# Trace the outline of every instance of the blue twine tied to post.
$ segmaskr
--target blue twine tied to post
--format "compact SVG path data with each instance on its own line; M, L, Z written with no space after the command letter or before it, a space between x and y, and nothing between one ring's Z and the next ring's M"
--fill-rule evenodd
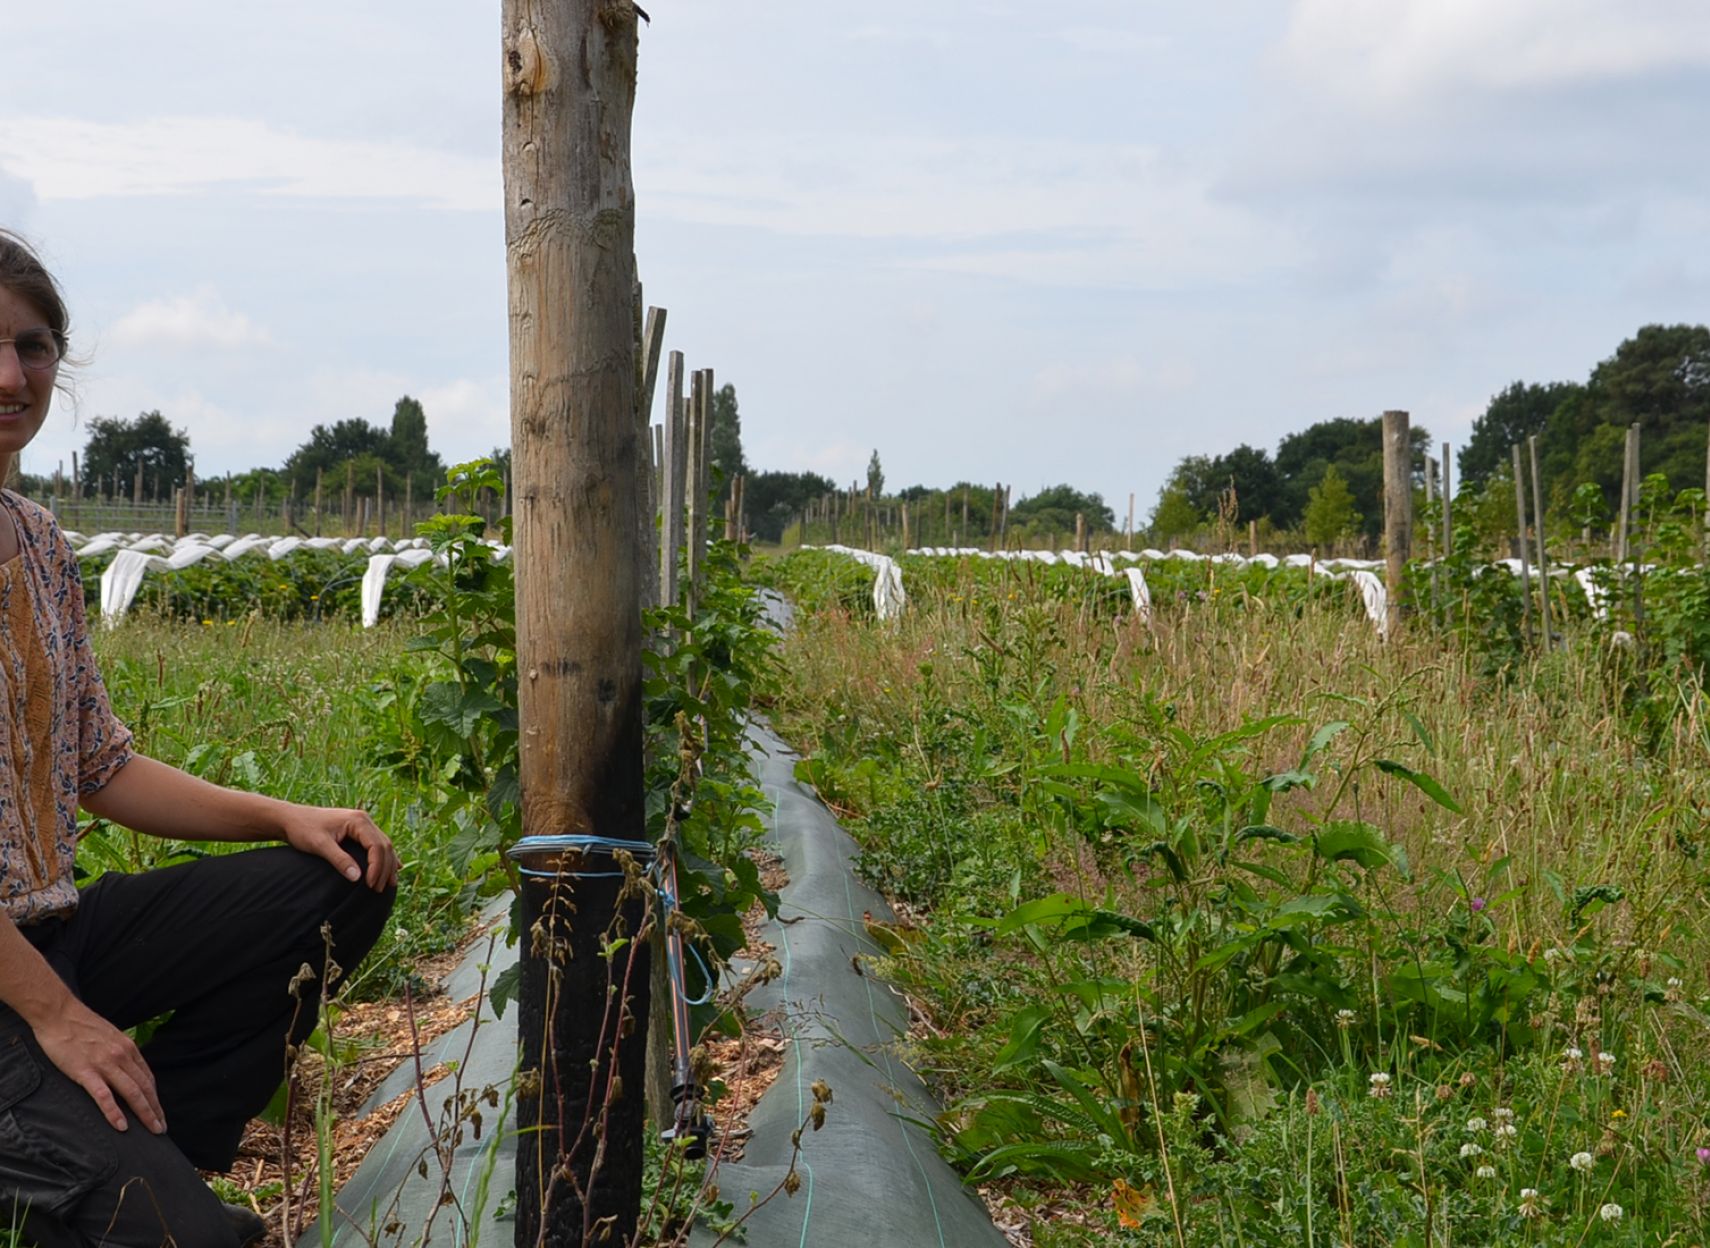
M617 851L625 851L638 860L651 864L656 854L656 847L650 842L583 834L561 834L557 835L532 835L523 837L507 852L507 856L520 863L525 857L540 853L576 851L602 853L609 857ZM519 865L519 873L539 878L623 878L624 871L551 871Z
M617 851L626 852L638 860L648 863L648 874L653 878L666 915L678 906L677 898L659 879L656 846L650 842L583 834L539 834L522 837L506 855L520 864L523 858L539 853L588 852L602 853L609 857ZM699 998L689 998L682 984L681 969L673 978L673 989L690 1006L702 1006L712 1001L716 988L716 978L697 948L690 942L683 942L683 946L695 961L701 971L706 988ZM624 871L551 871L519 865L519 874L537 878L624 878Z

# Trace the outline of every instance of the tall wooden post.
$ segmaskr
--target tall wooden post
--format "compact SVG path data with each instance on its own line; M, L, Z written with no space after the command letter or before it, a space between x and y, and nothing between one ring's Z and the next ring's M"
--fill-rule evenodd
M999 483L994 485L993 498L993 505L989 541L989 549L995 553L1000 547L1000 519L1002 503L1003 486Z
M1549 575L1544 532L1544 515L1538 459L1536 435L1529 435L1528 440L1529 463L1532 480L1533 516L1538 576L1540 588L1539 616L1542 646L1546 652L1551 649L1551 622L1549 596Z
M1131 491L1129 495L1127 517L1125 531L1125 549L1132 551L1133 546L1135 511L1135 493Z
M1442 548L1445 558L1453 553L1451 516L1452 493L1451 489L1450 458L1450 444L1446 441L1441 444L1442 454L1440 469L1441 475L1440 483L1442 503Z
M631 306L635 281L630 135L637 66L637 11L625 1L573 0L549 5L503 0L503 155L510 340L522 847L555 844L533 838L598 837L639 845L646 840L642 778L641 637L635 343ZM522 942L517 1166L516 1243L523 1248L627 1242L634 1236L642 1179L643 1069L649 988L645 947L632 941L609 959L600 952L607 938L637 935L598 866L572 878L562 868L595 856L591 851L543 859L556 874L543 900L534 875L523 899L533 930Z
M1517 513L1517 544L1521 567L1523 614L1522 623L1524 636L1529 642L1531 635L1530 574L1524 477L1520 447L1517 442L1511 446L1511 455Z
M698 471L690 483L697 495L696 521L692 538L697 550L693 582L696 604L705 578L705 553L710 531L709 500L711 485L711 428L715 390L714 371L711 367L698 371L702 381L700 392L700 411L697 425L695 454Z
M316 537L321 537L322 531L323 468L318 466L316 473L314 504L315 522L314 533ZM228 473L228 505L229 499L230 478Z
M1078 552L1085 553L1087 549L1087 527L1084 512L1075 512L1075 525L1074 548Z
M648 607L658 605L661 591L657 528L654 521L659 507L656 495L651 414L667 317L666 309L651 306L646 313L639 346L636 404L636 434L638 439L637 470L639 477L637 485L637 553L644 565L640 570L642 603Z
M699 488L702 472L702 453L704 446L702 431L704 372L695 369L690 375L685 424L684 533L684 550L681 579L687 594L687 606L692 616L695 604L694 588L704 550L696 544L695 537L707 504L705 494Z
M1618 564L1625 564L1630 557L1631 529L1636 520L1640 455L1640 426L1635 422L1627 428L1624 448L1622 481L1615 557Z
M661 542L661 584L663 600L670 605L678 601L679 561L683 540L685 500L685 474L688 460L684 387L684 357L682 351L671 351L668 358L667 408L664 432L664 511Z
M1387 625L1386 636L1392 640L1398 635L1402 612L1402 595L1405 582L1405 568L1411 552L1412 509L1410 427L1409 413L1391 409L1382 414L1384 490L1384 530L1386 554Z

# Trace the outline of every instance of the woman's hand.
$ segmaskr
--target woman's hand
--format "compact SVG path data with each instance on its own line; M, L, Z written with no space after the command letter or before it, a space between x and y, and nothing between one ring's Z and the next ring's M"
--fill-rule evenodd
M296 850L323 858L353 883L364 877L364 872L342 846L347 841L362 845L367 851L366 883L372 890L381 891L396 885L401 862L391 842L366 812L360 810L293 805L280 814L283 839Z
M160 1134L167 1130L151 1069L130 1037L67 993L57 1011L32 1023L35 1035L44 1054L67 1076L90 1095L114 1130L125 1131L129 1125L119 1101L129 1106L151 1133Z

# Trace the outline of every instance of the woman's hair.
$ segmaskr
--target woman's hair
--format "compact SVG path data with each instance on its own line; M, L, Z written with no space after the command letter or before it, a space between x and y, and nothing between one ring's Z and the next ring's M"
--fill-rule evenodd
M49 328L63 337L68 333L69 323L68 313L57 283L27 243L15 233L0 227L0 286L34 306L46 317Z

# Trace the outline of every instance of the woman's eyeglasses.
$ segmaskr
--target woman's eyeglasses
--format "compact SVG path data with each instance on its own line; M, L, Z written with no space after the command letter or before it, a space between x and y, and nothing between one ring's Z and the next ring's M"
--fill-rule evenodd
M63 335L46 328L25 331L11 338L0 338L0 345L12 343L23 368L39 371L50 369L60 361L64 354L65 342Z

